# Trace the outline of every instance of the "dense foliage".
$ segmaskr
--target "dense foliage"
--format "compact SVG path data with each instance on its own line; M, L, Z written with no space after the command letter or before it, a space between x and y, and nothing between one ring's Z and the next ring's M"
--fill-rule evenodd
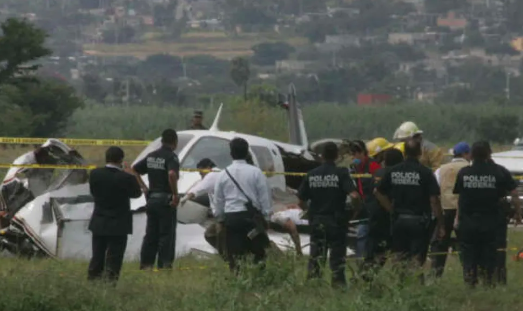
M41 78L35 75L36 70L41 66L35 62L42 57L51 54L50 50L44 47L46 33L25 20L9 19L1 24L2 34L0 38L0 107L2 112L0 116L0 129L3 135L43 137L57 134L64 126L74 110L82 106L83 102L76 95L74 89L62 81L52 78Z
M464 105L452 106L424 105L397 105L377 107L342 106L324 103L305 107L303 112L310 140L328 137L356 138L371 139L380 135L391 140L394 130L403 122L409 120L416 122L421 129L425 131L427 139L443 143L453 143L460 140L488 139L497 143L511 143L520 134L519 129L522 123L523 107L505 107L501 109L493 105L468 106ZM67 137L78 137L136 139L149 139L157 137L165 127L174 127L179 130L188 129L192 108L156 107L133 107L126 109L93 105L74 113L71 119L66 133ZM239 98L236 101L224 102L223 116L220 122L220 129L255 134L286 141L288 137L286 114L284 110L253 99L245 104ZM204 110L204 123L209 127L218 108L217 104L212 108Z

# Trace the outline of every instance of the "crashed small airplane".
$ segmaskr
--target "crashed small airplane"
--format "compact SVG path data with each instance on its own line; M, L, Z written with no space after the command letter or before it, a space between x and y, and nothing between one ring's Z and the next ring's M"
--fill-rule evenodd
M523 200L523 140L519 138L516 138L513 144L512 150L494 153L491 156L494 161L498 164L503 166L511 173L513 177L517 179L518 183L517 189L519 196L520 200ZM506 200L511 201L511 197L509 195ZM513 222L512 218L510 221Z
M0 207L0 247L14 254L30 257L36 256L73 259L88 259L91 255L91 234L87 228L94 204L89 189L87 169L42 169L13 167L8 172L1 186ZM319 165L319 158L310 149L301 112L295 99L295 92L292 86L287 103L283 106L287 109L289 120L290 144L270 140L255 136L218 130L218 125L222 109L221 105L210 130L178 131L179 144L175 151L179 157L182 171L179 180L179 191L182 196L201 180L199 173L193 170L201 159L205 157L214 161L219 169L223 169L232 162L229 152L229 142L235 137L242 137L249 142L251 156L255 165L265 171L275 172L267 175L273 194L273 205L283 207L297 203L295 192L303 177L279 174L277 172L305 172ZM195 199L178 208L178 222L176 238L176 258L192 253L217 254L216 250L204 240L204 233L210 218L209 205ZM86 160L70 147L55 139L50 139L40 147L16 159L13 164L63 164L86 165ZM142 197L131 200L134 227L133 234L129 237L125 261L137 260L145 232L146 214L143 209L147 201ZM282 250L294 249L286 232L276 229L269 232L270 239ZM298 226L303 253L308 254L308 224ZM160 147L160 137L146 147L136 159L133 164L140 160L150 152ZM148 181L146 174L143 179L147 185ZM348 254L354 254L349 247ZM350 234L348 238L354 238L354 234Z

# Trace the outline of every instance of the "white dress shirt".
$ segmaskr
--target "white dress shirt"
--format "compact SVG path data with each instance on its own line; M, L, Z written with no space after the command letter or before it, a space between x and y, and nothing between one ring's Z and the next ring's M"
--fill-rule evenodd
M193 193L196 197L200 196L204 194L211 194L211 196L214 192L216 182L220 172L221 171L213 167L212 171L205 175L203 179L196 184L193 188L189 190L189 193Z
M434 173L438 183L438 185L442 185L440 183L440 168L438 168ZM453 162L469 162L465 159L463 158L454 158L450 161Z
M258 167L249 164L245 161L241 160L235 160L227 169L229 172L252 202L255 208L258 208L266 219L269 220L269 216L271 212L271 196L266 177ZM246 211L245 205L248 201L244 194L242 193L224 170L218 176L214 192L215 216L219 222L224 220L225 213L230 213Z
M210 207L214 215L215 209L213 198L215 187L217 181L220 173L220 169L214 168L209 173L205 175L203 179L197 183L194 187L189 190L188 193L192 193L196 197L206 194L209 196Z

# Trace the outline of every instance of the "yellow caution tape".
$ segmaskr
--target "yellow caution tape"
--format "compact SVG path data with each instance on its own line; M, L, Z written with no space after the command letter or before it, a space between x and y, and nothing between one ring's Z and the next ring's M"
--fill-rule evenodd
M77 139L59 138L55 138L68 145L83 146L146 146L151 143L151 141L133 140L123 140L101 139ZM46 142L49 138L27 138L5 137L0 137L0 144L42 144Z
M96 168L98 166L92 165L49 165L41 164L43 165L37 164L0 164L0 168L7 168L16 167L20 168L39 169L70 169L87 170L91 170Z
M57 165L35 164L0 164L0 168L6 168L8 169L12 167L24 168L35 169L56 169L79 170L93 170L99 166L93 165ZM264 174L273 175L299 176L304 176L308 173L292 172L283 172L263 171ZM192 169L180 169L180 171L185 172L204 172L208 173L212 170ZM355 178L369 178L373 176L370 174L353 174L352 177Z
M93 170L99 166L93 165L57 165L35 164L0 164L0 168L8 169L12 167L24 168L35 169L55 169L78 170ZM274 175L297 176L304 176L308 173L298 172L281 172L267 171L263 171L264 174L269 175ZM208 173L213 170L193 169L180 169L180 171L185 172L203 172ZM370 178L374 176L370 174L351 174L351 178ZM513 176L514 179L519 180L523 180L523 175L519 176Z

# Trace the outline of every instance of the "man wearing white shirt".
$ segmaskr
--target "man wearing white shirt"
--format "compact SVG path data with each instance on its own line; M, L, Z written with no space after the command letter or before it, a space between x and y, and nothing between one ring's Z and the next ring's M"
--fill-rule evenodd
M444 213L445 235L442 240L433 239L431 247L431 252L435 253L448 252L450 246L451 236L453 230L457 212L458 200L458 196L453 193L454 185L456 181L457 175L461 168L468 166L471 158L470 147L466 142L460 142L454 146L453 151L454 157L451 162L443 165L436 170L435 174L437 181L440 186L441 196L441 203ZM432 267L437 277L441 277L443 273L447 257L447 255L438 254L432 258Z
M216 168L215 163L211 160L207 158L203 158L197 165L197 169L200 170L200 175L203 179L192 188L189 191L183 200L183 202L197 198L205 195L209 196L213 195L216 182L219 175L220 170ZM209 204L214 214L214 206L212 200L209 200Z
M268 222L271 212L271 200L267 180L263 173L258 167L248 164L246 160L249 154L249 146L247 141L241 138L236 138L231 141L230 146L233 163L219 174L214 193L215 216L221 227L225 228L225 239L227 260L231 271L238 273L239 269L236 261L243 258L249 253L254 254L254 263L263 263L266 257L266 249L269 245L269 240L266 231ZM265 220L264 226L265 230L260 232L258 225L255 221L253 214L260 214ZM249 211L251 207L258 213L253 213Z
M203 158L196 166L200 173L202 180L192 187L182 201L182 205L188 200L198 199L205 195L209 198L209 205L213 215L214 215L215 211L214 203L212 199L217 179L218 179L220 170L216 168L215 162L207 158ZM220 255L224 257L223 246L223 241L221 244L219 239L218 224L214 219L207 227L204 236L206 241L217 250ZM206 205L205 203L201 205Z

